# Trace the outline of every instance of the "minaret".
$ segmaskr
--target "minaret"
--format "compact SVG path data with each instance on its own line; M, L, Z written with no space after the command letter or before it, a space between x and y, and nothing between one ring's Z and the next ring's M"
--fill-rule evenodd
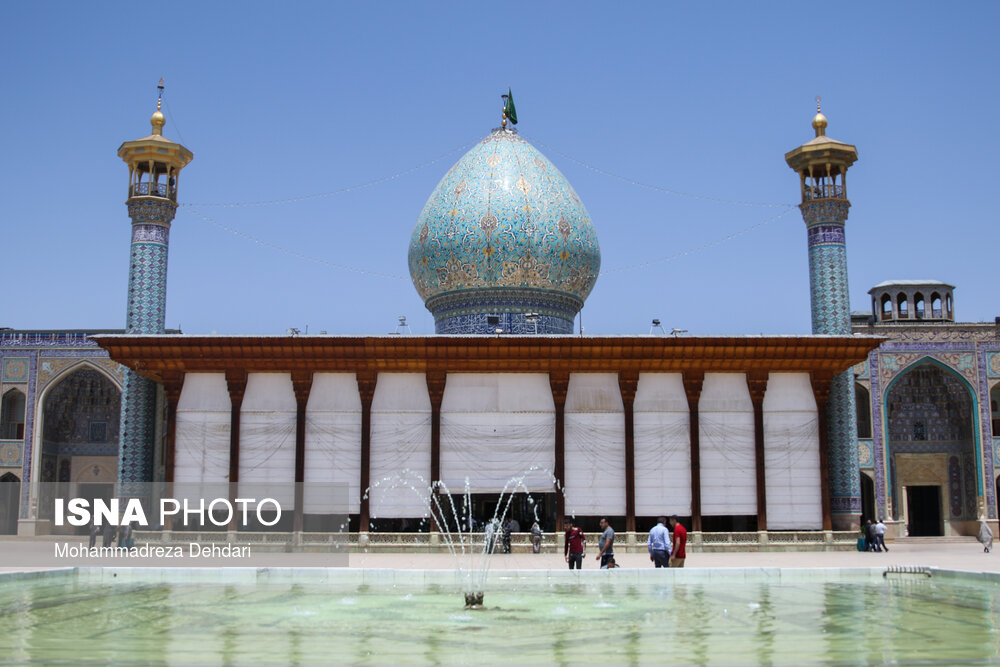
M785 155L786 163L799 174L802 200L800 209L807 228L812 324L813 334L851 335L845 235L845 226L850 205L846 191L846 171L858 158L856 147L826 137L827 118L822 114L817 97L817 112L812 122L816 137ZM833 529L841 530L855 529L861 510L859 468L853 372L848 370L832 380L827 408L829 454L828 459Z
M123 143L117 153L129 166L129 180L127 205L132 224L126 328L127 334L164 334L165 318L167 263L169 231L177 206L177 191L180 171L194 156L188 149L163 137L164 116L161 110L164 82L160 79L157 107L151 118L152 134L140 139ZM154 469L156 384L133 371L126 370L123 386L118 479L123 488L132 483L152 482Z

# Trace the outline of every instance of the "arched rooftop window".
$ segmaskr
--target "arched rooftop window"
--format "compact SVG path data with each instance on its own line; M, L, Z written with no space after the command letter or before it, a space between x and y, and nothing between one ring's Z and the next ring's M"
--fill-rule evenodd
M940 318L944 316L941 309L941 297L937 292L933 292L931 296L931 316L934 318Z

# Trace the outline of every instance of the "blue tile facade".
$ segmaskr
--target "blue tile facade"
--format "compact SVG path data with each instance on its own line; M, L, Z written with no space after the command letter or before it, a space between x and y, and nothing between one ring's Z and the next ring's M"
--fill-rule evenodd
M126 327L127 334L162 334L165 330L165 318L169 227L176 210L176 204L167 199L147 197L131 198L128 203L129 214L132 219L132 234ZM156 384L132 371L126 370L123 386L119 459L119 482L125 487L131 483L149 482L153 480L155 443Z
M847 273L846 240L844 230L850 205L846 199L821 199L803 203L800 207L807 229L810 283L812 330L813 334L847 335L851 333L850 308ZM827 406L828 441L829 445L828 457L831 498L831 511L836 514L858 515L861 510L857 424L853 369L834 377Z
M913 370L930 363L964 381L969 395L973 444L971 453L960 446L944 447L940 441L927 442L893 443L893 452L918 453L953 450L962 456L955 466L949 465L949 509L952 518L976 519L982 512L990 519L997 519L996 467L1000 462L999 439L993 437L990 419L990 391L991 356L1000 345L995 336L995 328L991 325L941 323L934 325L891 325L872 329L858 326L854 331L886 335L891 338L870 354L870 393L872 404L872 450L874 461L876 509L886 515L899 514L902 500L893 498L893 476L886 435L889 425L885 413L889 393L899 379ZM933 417L928 406L907 406ZM964 501L961 508L955 490L961 490ZM978 506L978 498L982 498L982 507ZM928 420L928 429L934 426Z

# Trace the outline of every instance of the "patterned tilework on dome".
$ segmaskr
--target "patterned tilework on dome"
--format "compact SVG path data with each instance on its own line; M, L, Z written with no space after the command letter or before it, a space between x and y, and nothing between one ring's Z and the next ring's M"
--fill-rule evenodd
M539 312L538 333L571 333L573 319L592 289L600 269L600 252L596 234L586 209L563 175L537 150L511 130L497 129L460 159L443 178L429 198L413 232L409 248L409 268L415 287L435 317L437 333L492 333L484 316L504 316L512 327L534 332L535 324L523 322L523 313Z
M826 199L802 204L800 209L807 226L809 261L812 326L813 334L850 335L851 329L846 253L846 241L844 229L850 205L849 201ZM853 371L849 370L833 378L827 408L827 426L829 446L829 475L832 512L854 514L861 511L860 482L857 472L859 465Z

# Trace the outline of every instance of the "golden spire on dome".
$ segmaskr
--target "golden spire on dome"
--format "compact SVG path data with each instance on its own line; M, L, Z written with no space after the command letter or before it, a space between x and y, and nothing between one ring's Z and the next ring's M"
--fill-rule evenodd
M162 136L162 129L165 124L165 118L161 110L162 106L162 98L164 87L164 78L161 77L157 87L159 91L156 110L152 115L150 120L152 127L152 134L155 135Z
M817 104L817 112L812 121L812 126L816 133L816 137L825 136L825 130L828 124L827 118L821 111L821 96L817 95L815 99Z

